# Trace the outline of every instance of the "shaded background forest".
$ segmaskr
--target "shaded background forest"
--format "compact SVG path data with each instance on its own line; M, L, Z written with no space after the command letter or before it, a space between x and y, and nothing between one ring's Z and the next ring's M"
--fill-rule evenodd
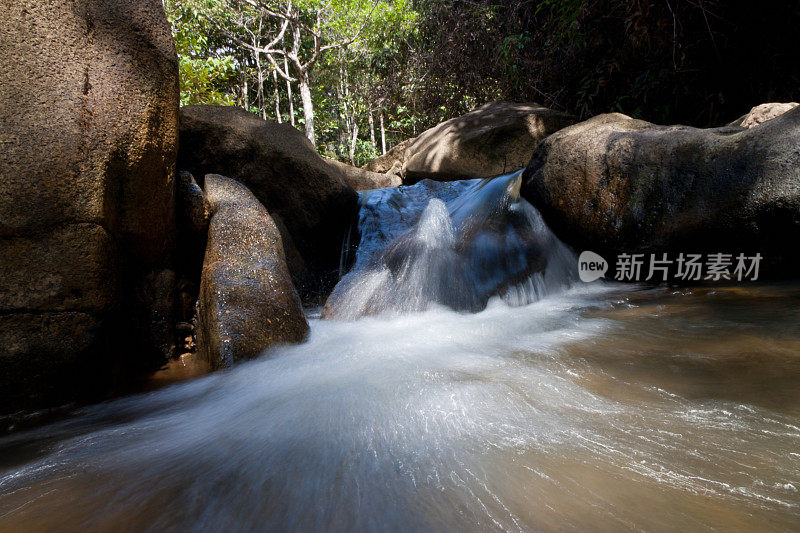
M294 123L302 131L306 122L298 72L290 64L292 28L298 24L296 55L307 60L320 51L307 73L318 148L321 154L361 165L398 142L414 136L430 126L492 100L534 101L584 118L613 110L657 123L679 123L704 127L727 123L761 102L797 100L800 83L800 51L795 35L800 22L800 3L779 1L735 2L720 0L512 0L505 2L486 0L306 0L297 2L244 0L167 0L165 6L176 37L181 62L182 102L239 105L268 119ZM257 48L281 38L270 50Z

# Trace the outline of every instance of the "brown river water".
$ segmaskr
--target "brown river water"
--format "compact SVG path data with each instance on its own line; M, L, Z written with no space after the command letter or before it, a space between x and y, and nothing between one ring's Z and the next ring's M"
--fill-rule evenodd
M459 313L439 307L407 315L366 317L346 322L311 319L312 334L307 344L272 349L260 359L223 372L79 410L65 420L0 439L0 531L329 530L510 530L787 531L800 529L800 285L755 283L739 287L677 289L593 284L575 288L517 308L496 300L478 314Z
M323 311L329 321L312 315L308 343L271 348L260 358L224 371L78 410L61 421L0 437L0 531L448 531L505 530L787 531L800 529L800 285L745 283L737 287L669 288L577 281L577 256L551 233L536 210L519 197L519 173L488 180L420 184L361 193L360 242L352 264ZM156 376L161 386L178 374Z

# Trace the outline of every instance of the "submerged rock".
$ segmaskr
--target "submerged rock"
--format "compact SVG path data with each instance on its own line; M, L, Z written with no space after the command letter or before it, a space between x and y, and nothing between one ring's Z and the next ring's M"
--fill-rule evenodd
M171 260L174 233L174 176L178 131L178 62L170 30L160 0L55 2L25 0L5 3L0 18L0 41L3 51L0 67L0 262L0 409L36 408L109 388L112 368L144 367L159 363L170 348Z
M331 288L338 278L341 243L349 229L357 207L357 193L345 183L341 172L329 165L318 155L310 142L301 132L289 125L265 121L241 108L216 106L188 106L181 109L179 167L200 176L210 173L218 173L245 184L267 209L271 215L280 217L307 268L307 272L292 271L301 293L307 296L324 293Z
M327 163L342 174L344 181L355 190L366 190L398 186L402 184L402 180L397 173L378 173L359 168L334 160L327 160Z
M571 244L584 249L617 252L649 251L761 253L774 273L796 275L800 223L800 107L748 130L735 127L700 129L683 126L660 126L618 114L602 115L563 130L542 141L526 169L522 193L538 208L554 231Z
M219 175L206 175L205 180L205 193L212 210L207 244L200 285L197 337L197 352L213 368L227 367L236 361L256 357L269 345L280 342L300 342L307 336L308 328L299 298L293 286L284 256L280 233L266 210L244 185Z
M404 181L415 182L425 178L440 180L493 177L523 169L530 160L530 156L540 141L552 133L574 123L575 119L570 115L532 103L491 102L467 114L444 122L426 131L411 141L405 152L403 171Z

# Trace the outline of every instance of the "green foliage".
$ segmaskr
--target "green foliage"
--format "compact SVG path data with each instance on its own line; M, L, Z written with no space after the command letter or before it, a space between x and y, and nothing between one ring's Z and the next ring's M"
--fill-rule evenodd
M356 159L362 160L367 154L374 155L375 148L364 149L365 139L370 137L368 114L387 113L387 123L392 121L390 106L384 105L397 91L392 78L398 69L398 56L404 52L415 31L417 14L411 7L411 0L293 0L298 20L318 34L320 47L332 47L310 66L316 135L320 152L344 159L349 159L350 138L357 125L360 136L356 143ZM280 108L280 120L293 121L298 128L304 128L303 108L300 102L296 70L289 61L288 74L292 75L291 94L294 116L289 113L290 92L283 77L275 78L266 54L256 52L246 44L262 47L277 34L283 21L269 11L281 11L288 4L283 0L270 0L264 3L271 10L261 10L244 0L165 0L165 8L175 36L180 62L181 104L205 103L242 106L260 115L277 120L276 105ZM313 56L315 44L311 32L303 32L298 55L302 62ZM278 47L290 47L293 36L290 28ZM283 55L273 55L283 69ZM247 83L247 103L242 95Z
M417 135L426 128L492 100L534 101L584 117L614 110L661 123L720 124L733 118L761 101L789 101L798 99L800 49L789 39L800 17L800 8L773 0L765 0L765 7L756 11L720 0L652 2L632 0L294 0L298 20L316 30L319 46L330 47L309 71L318 151L328 157L350 160L354 132L358 132L352 161L358 165L377 154L380 141L378 118L383 115L388 146ZM271 120L293 121L299 129L305 128L296 78L288 91L285 79L275 77L265 54L256 54L241 43L267 43L283 22L245 0L165 0L165 5L180 57L181 102L239 105ZM314 54L313 34L305 32L299 45L299 57L308 58ZM273 10L281 11L288 0L262 0ZM760 73L742 84L742 70ZM369 117L374 117L375 144L371 140Z
M181 57L179 63L181 83L181 105L200 104L234 105L235 97L229 93L226 86L235 74L235 66L231 57L199 59L193 59L186 57Z
M374 159L379 155L378 149L367 139L358 138L357 140L355 152L354 163L357 166L361 166Z
M213 38L214 27L208 22L207 14L209 10L208 2L193 0L166 0L165 7L167 17L172 27L179 59L179 70L181 86L181 105L200 104L234 105L235 101L231 88L236 78L236 62L230 53L221 53L217 43Z

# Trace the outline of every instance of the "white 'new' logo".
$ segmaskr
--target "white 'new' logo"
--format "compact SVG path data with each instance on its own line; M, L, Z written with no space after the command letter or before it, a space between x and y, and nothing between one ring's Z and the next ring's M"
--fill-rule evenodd
M583 251L578 258L578 267L580 280L588 283L596 280L604 276L608 269L608 263L603 257L591 251Z

